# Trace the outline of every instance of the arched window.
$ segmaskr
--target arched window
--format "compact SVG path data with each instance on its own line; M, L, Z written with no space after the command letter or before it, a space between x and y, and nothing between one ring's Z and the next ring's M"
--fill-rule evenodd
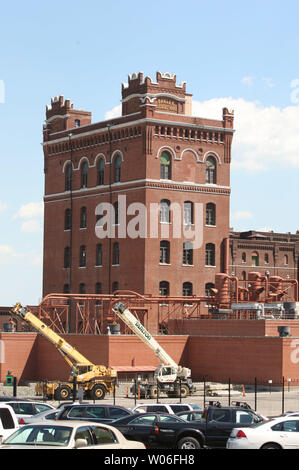
M183 245L183 265L193 265L193 244L190 242L184 242Z
M265 260L265 264L269 264L269 254L267 253L265 253L264 260Z
M169 241L165 241L165 240L160 242L160 263L165 264L169 264L170 262L170 245Z
M96 266L102 266L102 244L97 244L96 247Z
M194 217L193 212L194 214L193 207L193 202L189 201L185 201L184 204L184 223L185 225L189 225L193 224L193 219Z
M246 280L246 271L242 271L242 272L241 276L242 280Z
M117 242L113 244L113 257L112 264L115 265L119 265L119 243Z
M288 265L288 255L284 255L284 265Z
M209 297L214 295L212 291L211 293L211 289L215 287L216 286L212 283L206 283L205 286L205 296Z
M71 228L71 209L66 209L65 212L65 220L64 229L66 230L70 230Z
M259 256L257 252L253 252L252 255L252 266L259 266Z
M244 251L242 254L242 263L246 263L246 254Z
M216 184L216 159L212 156L208 156L206 160L206 183L215 184Z
M191 282L184 282L183 284L182 295L185 296L189 296L193 295L193 286Z
M71 259L71 252L70 247L66 246L68 247L65 247L64 252L64 268L68 268L70 267Z
M215 245L211 243L207 243L205 249L205 265L208 266L215 266Z
M88 164L85 160L82 165L81 172L81 188L86 188L87 186L88 168Z
M160 178L163 179L171 179L171 157L169 153L165 151L163 152L162 153L160 159Z
M161 281L159 284L159 295L162 296L169 295L170 290L169 286L169 282L167 281Z
M82 229L87 227L87 214L86 207L81 207L80 212L80 228Z
M164 199L160 201L160 222L170 223L170 201L165 199Z
M215 226L216 224L216 207L214 203L208 203L206 206L206 225Z
M65 172L65 191L70 191L72 188L72 166L70 162L66 167Z
M98 176L97 184L99 185L103 185L104 183L104 167L105 163L103 158L101 158L98 162L97 168L98 170L97 176Z
M87 246L83 245L81 246L80 247L80 251L79 262L79 266L82 267L86 267L86 247Z
M114 182L120 182L121 176L121 156L119 155L117 155L115 159L114 168Z

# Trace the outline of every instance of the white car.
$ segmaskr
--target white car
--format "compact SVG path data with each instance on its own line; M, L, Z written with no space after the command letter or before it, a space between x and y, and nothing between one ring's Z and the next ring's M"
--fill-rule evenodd
M43 422L36 424L25 425L1 442L0 450L5 449L72 449L76 448L89 449L145 449L145 445L140 442L127 440L119 430L111 426L98 423L93 423L86 421L67 421L62 422L54 421L48 421L47 423Z
M12 408L5 404L1 403L0 404L0 438L6 438L8 437L17 430L18 430L20 426L19 425L18 420Z
M21 425L22 424L22 418L27 418L35 415L41 412L42 411L55 409L55 407L49 404L43 402L27 401L29 400L23 401L19 400L17 401L9 400L11 401L3 402L12 407Z
M160 412L172 414L176 414L179 412L184 411L201 410L201 407L195 404L179 403L153 403L149 404L139 404L130 409L134 413L143 413L154 412L152 413Z
M34 424L38 423L42 421L53 420L55 420L57 415L61 412L61 409L50 409L41 412L35 415L27 417L23 417L19 419L19 424L23 425L26 424Z
M226 449L299 449L299 416L285 416L283 417L276 418L244 428L234 428L231 433L226 445Z

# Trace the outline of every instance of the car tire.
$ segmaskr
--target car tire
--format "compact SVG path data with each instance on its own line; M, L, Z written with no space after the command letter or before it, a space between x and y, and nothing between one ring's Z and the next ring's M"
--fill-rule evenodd
M184 437L178 441L177 446L178 449L199 449L201 448L201 444L200 443L196 438L190 437Z
M55 391L54 396L56 400L66 400L71 398L72 391L71 388L67 385L60 385Z
M262 450L267 449L281 449L281 446L280 445L275 443L270 442L265 444L261 447Z
M92 398L97 400L101 400L105 398L106 392L106 390L104 386L100 384L97 384L96 386L95 384L91 391Z

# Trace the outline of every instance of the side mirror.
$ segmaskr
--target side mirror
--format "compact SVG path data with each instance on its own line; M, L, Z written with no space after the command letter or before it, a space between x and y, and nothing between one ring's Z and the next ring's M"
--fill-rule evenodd
M76 439L75 444L75 448L79 448L86 447L87 445L87 440L85 439Z

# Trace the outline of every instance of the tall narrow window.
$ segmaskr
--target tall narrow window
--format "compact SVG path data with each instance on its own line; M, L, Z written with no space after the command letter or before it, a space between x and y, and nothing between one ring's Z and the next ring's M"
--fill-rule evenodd
M81 267L86 267L86 246L84 245L83 244L80 248L79 265Z
M87 227L87 214L86 207L81 207L80 212L80 228L82 229Z
M160 203L160 222L170 223L170 201L165 199L162 199Z
M160 159L160 178L163 179L171 179L171 157L169 153L165 151L163 152L162 153Z
M66 246L68 247L65 247L64 252L64 268L68 268L70 267L71 259L71 252L70 247Z
M66 209L65 212L65 220L64 229L66 230L70 230L71 228L71 209Z
M206 283L205 286L205 296L212 296L214 295L212 291L211 293L211 289L215 287L216 286L212 283Z
M86 287L84 283L80 283L79 288L79 293L81 294L85 294L86 292Z
M113 244L113 257L112 264L115 265L119 265L119 243L117 242Z
M102 244L97 244L96 247L96 266L102 266Z
M259 266L259 256L257 252L253 252L252 255L252 266Z
M87 186L88 168L88 163L86 161L82 164L81 175L81 188L86 188Z
M170 245L169 241L165 241L165 240L160 242L160 263L163 264L169 264L170 262Z
M216 161L214 157L210 156L208 156L206 162L206 183L215 184L216 184Z
M66 294L70 293L70 288L69 284L64 284L63 289L63 293L67 293Z
M193 202L189 201L185 201L184 204L184 223L185 225L189 225L193 224Z
M114 224L117 225L119 224L119 206L118 202L115 202L113 206L114 206Z
M193 295L193 286L191 282L184 282L183 284L182 295L185 296L189 296Z
M97 184L99 185L103 185L104 183L104 167L105 163L103 158L102 158L98 161L98 165L97 167L98 171L97 175L98 177Z
M97 282L95 286L95 293L98 294L102 294L102 286L101 282Z
M208 266L215 266L215 245L211 243L207 243L205 249L205 265Z
M184 242L183 245L183 264L186 265L193 265L193 244L190 242Z
M118 281L114 281L112 285L112 292L114 292L118 290L119 289L119 285Z
M74 127L80 127L80 120L79 119L75 119L74 125L75 123Z
M120 155L117 155L115 159L114 170L114 182L120 182L121 178L121 159Z
M288 265L288 255L284 255L284 265Z
M242 255L242 263L246 263L246 252L243 252Z
M169 295L170 290L169 287L169 282L167 281L161 281L159 284L159 295L162 296Z
M73 165L69 164L66 166L65 173L65 191L70 191L72 188L72 166Z
M208 203L206 206L206 225L215 226L216 224L216 207L214 203Z

